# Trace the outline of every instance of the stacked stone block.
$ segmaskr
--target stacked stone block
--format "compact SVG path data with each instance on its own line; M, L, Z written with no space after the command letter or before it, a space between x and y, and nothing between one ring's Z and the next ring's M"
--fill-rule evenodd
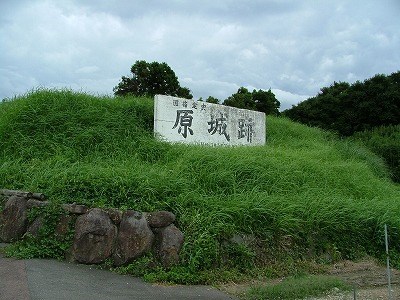
M113 208L106 209L94 208L89 209L86 205L72 204L62 204L65 214L60 219L55 231L57 235L62 237L66 233L69 222L72 218L76 218L73 243L72 247L66 255L70 260L86 264L97 264L102 263L111 258L114 265L119 266L129 264L146 253L153 252L164 267L170 267L179 263L179 253L182 247L184 239L183 233L174 225L175 217L173 213L165 211L158 211L147 213L143 213L132 210L121 211ZM24 238L26 233L36 236L45 221L41 216L29 223L27 216L30 208L37 207L43 207L49 205L43 194L9 190L0 190L0 204L2 208L0 215L0 240L4 242L13 242Z

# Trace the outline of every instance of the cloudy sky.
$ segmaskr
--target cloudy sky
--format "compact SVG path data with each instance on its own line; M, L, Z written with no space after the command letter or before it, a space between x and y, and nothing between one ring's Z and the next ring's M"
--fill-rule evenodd
M242 86L252 89L272 89L284 109L317 94L321 87L328 86L335 81L352 82L369 78L378 73L388 74L400 70L400 0L207 0L201 1L175 0L0 0L0 99L20 94L37 87L65 87L94 94L111 94L121 77L129 75L131 66L137 60L165 62L174 70L181 84L191 90L195 98L213 96L223 100Z

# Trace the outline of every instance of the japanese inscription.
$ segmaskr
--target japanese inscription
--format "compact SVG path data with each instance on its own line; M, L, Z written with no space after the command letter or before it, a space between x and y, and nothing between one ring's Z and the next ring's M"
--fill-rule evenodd
M208 122L209 128L208 127L208 132L212 135L216 133L217 133L220 135L224 135L227 141L231 141L230 140L229 134L226 132L227 126L227 118L222 115L224 114L220 113L220 117L218 118L213 118L213 116L211 116L211 121Z
M253 126L254 128L254 123L252 118L248 118L250 119L239 119L238 122L238 128L239 126L238 133L238 139L246 138L249 143L251 144L254 132Z
M169 96L155 95L155 101L154 128L156 136L162 139L173 142L178 142L208 144L219 145L217 144L232 145L265 145L265 114L259 112L234 108L216 104L179 98Z
M171 128L173 129L177 127L179 124L178 132L180 135L181 133L184 138L188 138L187 137L188 130L191 135L193 135L193 130L191 129L193 117L192 118L193 110L177 110L176 119L174 126Z

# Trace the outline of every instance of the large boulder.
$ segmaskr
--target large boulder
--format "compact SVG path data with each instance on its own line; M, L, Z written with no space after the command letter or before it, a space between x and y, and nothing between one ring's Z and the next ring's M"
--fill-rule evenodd
M27 229L28 224L27 211L27 199L22 197L15 196L11 196L6 202L3 210L0 214L0 239L6 242L11 242L20 239L25 233Z
M164 267L170 267L179 263L179 253L182 247L184 240L184 234L174 225L172 224L167 227L158 229L156 231L156 238L154 247L156 256L157 256Z
M85 205L81 205L74 203L70 204L63 204L62 207L67 213L78 214L85 214L88 210L88 209Z
M119 225L121 221L123 213L119 210L114 208L107 208L109 209L105 209L105 210L108 214L110 218L113 222L115 225Z
M26 234L28 234L34 237L38 237L39 236L39 232L40 230L43 226L44 221L43 217L38 217L30 224L26 232Z
M34 207L45 207L49 205L51 203L48 201L44 201L33 199L28 199L27 202L27 208L30 209Z
M85 214L79 216L76 221L75 230L74 241L72 249L72 256L77 262L88 264L94 264L104 262L107 258L111 256L114 243L117 232L117 228L111 221L107 213L98 208L95 208L90 210Z
M173 223L176 219L175 215L171 212L165 211L157 211L146 214L146 218L148 222L149 226L155 228L166 227Z
M114 264L118 266L132 262L136 258L151 250L154 239L154 235L149 226L144 216L140 213L135 211L130 210L123 213L122 219L120 223L116 246L114 253Z

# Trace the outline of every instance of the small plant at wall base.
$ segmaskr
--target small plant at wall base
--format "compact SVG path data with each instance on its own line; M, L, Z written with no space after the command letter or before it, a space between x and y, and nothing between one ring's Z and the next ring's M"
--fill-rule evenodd
M67 216L61 206L57 204L44 207L31 209L28 215L31 224L36 220L43 220L37 233L33 235L29 233L25 234L24 239L13 244L7 247L5 251L6 255L21 258L55 258L61 260L65 259L65 255L72 245L73 237L74 233L73 228L74 222L74 218L70 218L62 235L55 233L61 218Z

